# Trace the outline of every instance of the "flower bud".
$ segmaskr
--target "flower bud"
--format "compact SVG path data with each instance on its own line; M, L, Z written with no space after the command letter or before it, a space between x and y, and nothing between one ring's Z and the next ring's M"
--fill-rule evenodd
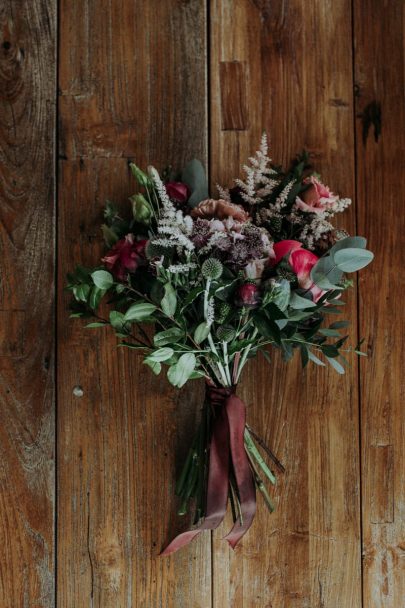
M181 182L170 181L165 184L165 187L167 194L172 201L176 203L183 204L187 202L190 196L190 189L186 184Z
M237 297L236 301L237 305L246 307L253 308L257 306L259 302L259 289L257 285L253 283L245 283L238 288L237 293Z

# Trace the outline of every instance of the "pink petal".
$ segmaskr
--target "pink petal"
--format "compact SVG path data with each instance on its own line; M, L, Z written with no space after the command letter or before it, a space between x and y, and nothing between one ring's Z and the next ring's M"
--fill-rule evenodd
M304 249L295 250L290 254L289 262L294 272L299 279L302 278L308 277L312 268L318 261L318 257L313 253L309 251Z
M280 262L282 258L286 256L290 253L296 251L302 247L302 243L295 240L283 240L273 245L273 248L275 256L276 257L271 260L271 264L274 265Z
M304 289L310 290L313 296L313 300L316 302L324 293L311 279L310 274L313 267L317 262L319 258L313 253L307 250L301 249L293 252L290 257L290 264L297 277L299 285Z

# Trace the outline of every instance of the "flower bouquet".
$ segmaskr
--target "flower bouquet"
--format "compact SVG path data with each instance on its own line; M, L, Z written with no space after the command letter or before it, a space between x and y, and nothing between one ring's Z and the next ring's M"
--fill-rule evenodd
M269 160L266 135L263 135L260 148L244 168L246 178L236 180L232 190L219 188L219 199L210 199L203 166L195 159L178 175L167 169L162 176L151 166L146 174L133 163L131 168L138 185L138 193L132 196L128 215L123 217L113 204L107 203L102 231L108 249L97 268L78 267L68 278L68 289L73 293L72 316L96 318L86 326L91 328L111 326L119 339L119 345L139 352L154 374L160 374L165 367L169 382L180 389L190 379L204 378L206 385L206 396L200 423L177 483L176 492L180 500L179 514L184 516L192 506L194 510L194 528L176 537L162 552L167 555L188 543L202 531L216 528L223 519L229 498L235 523L226 538L233 548L251 525L256 511L256 489L261 494L270 512L273 508L267 484L275 484L274 469L283 470L281 463L246 422L245 404L235 394L245 364L260 352L268 359L270 347L279 349L287 361L299 352L303 364L330 365L339 373L343 373L349 350L361 354L359 347L345 347L347 337L340 332L349 324L341 320L328 323L328 316L341 312L343 291L353 284L345 275L365 267L373 258L363 237L352 237L329 221L352 202L333 194L310 169L306 154L299 156L286 173ZM109 314L103 316L99 311L103 298L108 298ZM147 331L146 324L153 324L153 331Z

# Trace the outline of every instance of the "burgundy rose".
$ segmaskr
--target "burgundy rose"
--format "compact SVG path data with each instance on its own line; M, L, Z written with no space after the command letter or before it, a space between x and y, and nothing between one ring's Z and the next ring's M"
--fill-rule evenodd
M237 304L241 306L252 308L256 306L259 302L259 289L256 284L250 283L245 283L238 288L237 293Z
M167 194L171 200L177 203L182 204L186 203L190 196L190 190L188 186L184 183L180 182L170 181L165 184L165 187Z
M105 264L109 271L111 271L116 279L123 281L128 273L129 272L135 272L140 263L142 263L145 259L145 249L147 241L146 239L138 241L135 240L133 234L127 234L125 238L117 242L102 260Z

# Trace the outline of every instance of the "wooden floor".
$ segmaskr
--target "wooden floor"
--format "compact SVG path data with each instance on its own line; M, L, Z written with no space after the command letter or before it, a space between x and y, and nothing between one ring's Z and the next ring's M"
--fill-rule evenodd
M404 343L404 197L405 193L404 2L397 0L41 0L1 0L0 11L0 608L58 607L63 608L405 608L405 500ZM107 333L85 333L80 322L68 320L64 276L76 261L95 265L102 249L99 226L106 197L124 205L134 186L127 163L181 165L196 155L208 166L212 185L228 183L257 144L263 127L269 132L274 160L285 162L305 146L328 184L356 201L341 225L366 236L377 259L361 276L348 300L352 344L361 336L369 357L353 364L343 379L330 370L301 370L299 360L287 366L276 357L272 367L258 360L250 366L241 386L251 425L261 431L288 468L275 491L276 514L269 516L262 504L253 527L234 554L221 539L230 523L170 558L158 558L160 548L179 528L173 497L173 483L201 402L202 388L198 382L177 394L162 377L157 379L132 355L115 349L115 340Z

